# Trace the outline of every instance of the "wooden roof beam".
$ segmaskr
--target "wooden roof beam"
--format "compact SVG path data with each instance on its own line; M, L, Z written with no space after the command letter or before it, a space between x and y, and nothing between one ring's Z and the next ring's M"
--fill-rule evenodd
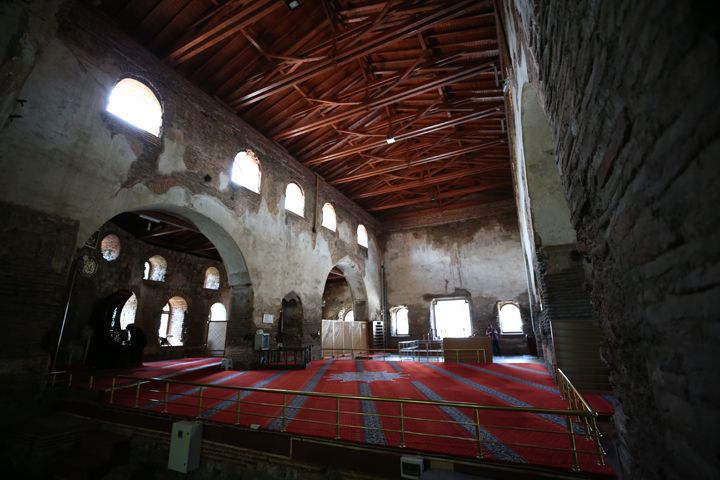
M376 176L398 171L403 170L409 167L431 163L470 153L481 151L503 143L502 139L497 141L450 151L414 160L400 164L386 167L382 167L375 170L356 174L335 180L328 181L332 185L338 185L367 179Z
M394 185L363 193L350 197L354 200L369 198L380 195L414 189L442 183L449 181L465 178L475 175L488 172L497 168L494 164L493 166L483 166L470 169L465 169L445 174Z
M178 48L173 51L167 58L169 62L176 65L184 62L192 58L227 38L238 33L242 29L254 23L283 5L283 3L275 0L251 0L242 10L219 24L203 32L198 34Z
M466 123L479 119L495 115L499 112L503 112L498 106L490 109L480 111L418 129L404 133L399 134L394 137L396 142L402 141ZM314 158L304 163L307 165L317 165L348 156L364 151L387 145L386 139L372 142L331 154Z
M469 187L446 192L435 195L423 195L419 197L393 203L387 203L366 208L367 212L373 212L421 204L437 200L458 197L493 189L506 187L511 185L511 182L486 185L478 185L473 187Z
M419 19L411 21L389 32L380 35L346 51L341 52L332 57L309 66L304 69L273 82L241 97L237 101L238 106L245 106L285 90L295 84L307 80L325 72L365 56L382 48L387 45L443 22L466 13L476 5L476 0L463 0L423 16Z
M322 120L315 121L305 125L280 133L273 138L276 140L281 140L304 134L311 131L328 126L329 124L345 120L373 109L381 108L433 90L441 86L447 85L466 78L470 78L492 67L492 63L488 63L469 68L401 92L371 101L359 106L337 114Z

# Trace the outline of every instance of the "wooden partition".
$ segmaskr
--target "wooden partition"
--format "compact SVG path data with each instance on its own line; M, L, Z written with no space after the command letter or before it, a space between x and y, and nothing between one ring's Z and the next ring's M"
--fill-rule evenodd
M322 319L322 326L321 346L323 350L323 356L353 355L367 352L367 327L365 322L357 321L350 321L330 320Z
M477 336L479 337L459 338L444 338L443 342L444 358L446 362L481 362L493 363L492 348L490 338L485 336ZM484 350L484 358L483 353L480 349Z

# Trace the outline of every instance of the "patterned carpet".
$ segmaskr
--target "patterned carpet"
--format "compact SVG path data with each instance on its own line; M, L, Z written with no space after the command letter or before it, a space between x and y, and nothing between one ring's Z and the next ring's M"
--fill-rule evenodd
M203 399L199 400L200 388L194 385L170 384L167 411L176 415L201 418L218 422L254 425L258 428L333 438L337 437L337 399L231 390L227 386L277 389L374 397L474 403L488 406L566 409L566 403L560 396L557 386L542 365L529 363L519 364L429 363L370 360L325 360L313 362L304 370L218 371L209 359L185 359L172 363L146 363L143 368L123 373L144 378L170 378L174 380L213 385L203 389ZM340 401L340 423L339 436L340 440L379 445L398 446L403 442L410 449L460 456L477 457L479 435L484 458L501 462L543 465L566 469L571 469L570 442L566 417L562 415L486 410L479 411L481 427L478 433L475 409L463 407L404 404L402 429L400 424L398 403L351 399ZM585 437L583 424L574 421L575 440L580 454L581 470L613 476L610 466L598 466L593 443ZM138 407L158 411L164 410L165 382L149 381L141 384ZM116 391L113 403L135 406L137 393L135 387ZM592 401L612 410L612 404L600 394ZM241 401L238 412L238 395Z

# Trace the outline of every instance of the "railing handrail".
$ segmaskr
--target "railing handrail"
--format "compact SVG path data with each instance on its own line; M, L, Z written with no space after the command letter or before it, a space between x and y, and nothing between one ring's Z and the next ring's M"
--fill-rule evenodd
M558 376L562 378L564 383L566 383L568 387L572 390L573 394L579 399L582 404L583 408L590 412L593 412L595 417L597 414L590 406L584 398L560 368L557 369Z
M94 375L95 378L113 378L131 380L141 383L158 382L180 385L186 385L196 387L266 393L274 394L295 395L345 400L376 401L396 403L441 406L442 407L470 408L481 410L512 411L526 413L553 414L573 417L584 416L594 417L597 413L590 411L562 409L553 409L526 407L483 405L470 402L461 402L439 401L386 397L339 394L282 389L277 389L257 387L222 385L182 381L155 377L138 377L126 375ZM116 390L127 386L115 385ZM65 372L51 372L51 375ZM110 387L104 390L109 391Z

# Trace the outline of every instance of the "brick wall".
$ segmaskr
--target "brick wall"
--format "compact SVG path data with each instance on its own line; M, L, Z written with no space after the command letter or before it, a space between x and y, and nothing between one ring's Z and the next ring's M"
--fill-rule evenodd
M715 431L720 421L720 380L713 353L720 338L717 314L720 302L720 189L716 187L720 176L720 88L717 5L709 2L643 1L630 2L516 1L504 10L514 70L522 70L522 54L527 52L529 80L540 92L555 139L556 155L581 251L591 263L592 300L604 333L604 355L611 369L611 380L622 405L614 418L621 440L620 453L623 468L631 478L716 478L720 465L720 441Z

